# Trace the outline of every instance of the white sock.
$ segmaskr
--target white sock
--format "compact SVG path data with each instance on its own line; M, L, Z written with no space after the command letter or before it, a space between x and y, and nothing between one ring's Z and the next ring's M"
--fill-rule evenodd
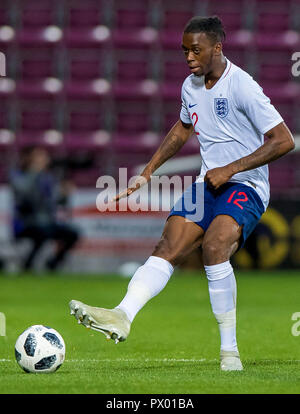
M159 293L165 286L169 280L174 270L173 266L167 260L151 255L144 265L138 268L129 283L126 295L119 305L115 308L121 308L127 315L131 323L138 312L148 301Z
M221 341L221 350L232 351L238 351L236 337L236 282L232 266L229 261L220 264L209 266L204 266L207 275L209 292L212 309L219 326Z

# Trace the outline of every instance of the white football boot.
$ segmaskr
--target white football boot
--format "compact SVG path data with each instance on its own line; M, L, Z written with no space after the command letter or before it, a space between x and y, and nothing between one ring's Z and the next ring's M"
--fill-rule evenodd
M79 301L71 300L69 304L71 315L74 315L80 325L81 324L87 327L100 332L104 334L107 339L113 339L116 344L119 342L125 341L130 331L130 327L131 323L124 311L118 308L116 309L108 309L89 306Z
M240 358L239 353L236 351L227 351L221 350L220 357L221 362L220 363L220 367L222 371L239 371L243 370L243 367Z

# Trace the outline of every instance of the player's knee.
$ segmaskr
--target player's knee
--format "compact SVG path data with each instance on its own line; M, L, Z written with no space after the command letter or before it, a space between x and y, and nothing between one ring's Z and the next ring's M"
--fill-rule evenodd
M222 235L218 235L217 237L211 238L207 240L204 240L202 245L203 257L205 263L210 263L217 259L218 261L221 255L222 256L226 256L227 248L227 241Z
M205 261L208 259L215 257L216 254L218 250L218 247L216 243L212 242L206 242L208 243L203 243L202 248L203 253L203 257Z

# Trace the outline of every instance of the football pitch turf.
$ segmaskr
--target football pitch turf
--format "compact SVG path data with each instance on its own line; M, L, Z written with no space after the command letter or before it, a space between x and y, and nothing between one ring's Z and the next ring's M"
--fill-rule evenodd
M78 276L62 274L36 276L32 275L0 276L0 311L6 315L6 337L0 337L0 394L214 394L245 394L249 393L280 394L300 394L300 336L292 335L293 314L300 311L300 273L295 271L236 272L238 288L237 338L244 371L240 372L219 372L219 337L218 328L210 307L206 278L203 273L183 272L174 274L166 288L146 305L133 322L130 335L125 342L115 345L113 341L107 341L103 335L78 325L74 317L69 315L68 301L77 299L92 305L111 308L119 303L126 291L128 280L114 275L107 277ZM19 333L33 324L44 324L57 330L64 338L66 345L66 360L60 369L52 374L28 374L22 371L15 361L14 345Z

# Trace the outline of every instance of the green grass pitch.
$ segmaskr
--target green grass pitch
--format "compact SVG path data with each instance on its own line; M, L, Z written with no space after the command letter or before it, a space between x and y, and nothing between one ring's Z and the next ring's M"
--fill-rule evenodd
M63 274L36 276L32 275L0 276L0 311L6 315L6 337L0 337L0 394L89 394L231 394L260 393L269 394L300 393L300 336L292 336L293 314L300 311L300 272L276 271L258 272L236 272L238 288L238 326L237 333L239 348L244 367L242 372L219 372L219 337L217 324L211 312L206 279L203 272L196 273L189 272L175 273L166 288L142 309L134 321L127 341L115 345L113 341L107 341L102 334L89 330L77 324L74 317L69 315L68 302L72 299L77 299L92 305L107 307L114 307L119 303L126 291L128 280L114 275L108 277L75 276ZM20 369L14 359L14 344L19 334L32 324L44 324L52 327L62 334L66 344L66 360L57 372L48 375L27 374Z

